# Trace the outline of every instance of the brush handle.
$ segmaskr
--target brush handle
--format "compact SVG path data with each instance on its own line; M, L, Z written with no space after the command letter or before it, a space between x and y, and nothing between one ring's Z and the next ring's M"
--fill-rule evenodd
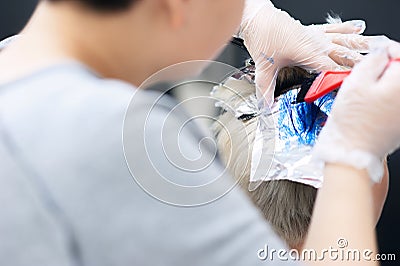
M312 85L304 99L304 102L311 103L323 96L340 87L345 79L351 74L351 70L346 71L325 71L320 74L315 80ZM400 62L400 57L395 59L391 59L388 66L393 62Z

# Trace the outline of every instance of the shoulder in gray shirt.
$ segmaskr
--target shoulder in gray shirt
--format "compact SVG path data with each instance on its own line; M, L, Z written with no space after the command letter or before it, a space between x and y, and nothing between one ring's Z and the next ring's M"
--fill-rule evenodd
M172 112L173 100L165 96L159 104L153 105L154 101L159 95L155 92L141 92L135 96L136 109L126 117L137 121L138 126L125 127L124 137L128 136L127 158L131 163L127 166L123 149L123 127L124 117L132 95L138 91L123 82L100 79L80 64L72 63L44 69L20 80L0 86L0 260L2 265L36 265L40 266L69 265L152 265L227 265L231 266L266 265L278 265L281 261L259 261L256 252L267 244L271 248L279 249L284 247L246 197L238 188L234 188L225 196L199 207L177 207L162 202L145 191L147 180L154 180L157 175L170 176L173 182L194 184L187 175L190 171L180 172L186 161L175 157L174 143L178 129L174 127L182 124L186 118ZM189 157L198 153L198 141L203 136L194 128L181 132L180 143ZM224 169L215 159L211 165L194 173L196 179L216 177ZM160 121L165 121L166 116L170 122L161 137L171 153L166 157L157 139L160 134ZM152 118L147 120L146 131L142 131L147 111L150 104L154 110ZM174 169L164 158L173 158L183 164ZM201 197L208 191L203 191L192 197ZM173 201L183 200L179 195ZM138 184L132 176L141 180Z

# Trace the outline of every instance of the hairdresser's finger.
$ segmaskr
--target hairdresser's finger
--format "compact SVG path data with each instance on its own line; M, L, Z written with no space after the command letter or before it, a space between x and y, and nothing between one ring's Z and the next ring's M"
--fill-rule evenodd
M342 66L352 67L363 59L363 55L357 52L342 46L336 44L332 44L332 50L329 54L329 57L338 64Z
M382 46L390 40L385 36L366 36L354 34L331 34L333 33L325 35L330 39L332 43L346 47L360 53L368 53L372 51L376 47Z
M338 70L342 69L340 65L338 64L327 55L323 55L316 58L310 63L306 65L299 64L298 66L310 71L315 71L334 70Z
M325 32L328 33L332 33L351 34L361 34L365 31L366 27L366 25L365 21L361 20L353 20L351 21L347 21L343 23L331 24L325 24Z
M392 89L396 90L400 92L400 62L396 61L393 61L386 69L380 80L380 81L384 88ZM400 98L399 101L400 103Z
M400 61L400 43L394 41L390 41L388 47L388 51L390 58L397 59L399 59Z
M366 56L364 60L360 63L355 66L350 76L353 81L358 83L363 82L376 82L382 76L385 71L386 67L389 62L389 55L386 49L382 49L370 54Z
M399 86L399 91L400 89L400 44L394 41L391 41L386 49L389 54L391 61L381 79L382 82L390 82Z

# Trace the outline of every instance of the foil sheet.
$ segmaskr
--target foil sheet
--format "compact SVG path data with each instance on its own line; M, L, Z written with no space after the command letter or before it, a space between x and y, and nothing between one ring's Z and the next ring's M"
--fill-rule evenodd
M320 165L313 162L312 157L312 149L315 144L320 133L328 118L337 93L336 91L330 93L324 96L313 103L295 103L299 89L291 90L277 98L274 103L270 112L264 112L260 117L253 149L252 159L251 182L250 190L254 190L262 181L279 180L288 180L319 188L322 186L323 178L323 173ZM271 120L262 119L262 115L272 117L273 124L271 127Z
M233 112L236 118L245 122L247 121L240 117L245 117L258 120L258 124L252 152L250 184L249 190L255 190L263 181L278 180L288 180L312 186L318 188L322 186L323 178L321 166L313 162L312 157L312 149L317 140L318 136L326 122L330 114L337 92L336 90L324 96L312 103L296 103L296 99L301 87L297 87L288 91L275 99L274 103L270 109L264 108L254 102L255 95L250 96L239 105L236 100ZM255 85L253 79L243 78L244 76L236 75L228 80L229 88L235 88L240 95L240 88L246 82L247 87L250 83L254 88L255 93ZM231 106L229 100L221 105L220 101L216 106Z

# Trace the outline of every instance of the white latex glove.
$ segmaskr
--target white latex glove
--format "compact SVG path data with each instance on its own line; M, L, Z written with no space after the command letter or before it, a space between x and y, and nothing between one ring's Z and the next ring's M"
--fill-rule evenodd
M389 58L400 58L400 44L393 42L389 42L388 47L367 56L365 60L354 68L351 75L344 82L339 92L333 107L331 115L321 133L314 149L314 158L322 162L339 163L349 165L359 169L367 169L373 181L379 183L384 171L382 161L386 156L400 146L400 62L393 62L388 66Z
M272 104L277 73L282 68L288 66L300 66L306 69L315 71L338 69L341 65L352 66L361 60L362 56L359 52L369 52L369 44L376 39L387 38L382 36L376 37L367 37L358 35L365 31L365 22L359 20L336 24L304 26L285 12L278 9L268 0L247 0L239 34L249 51L256 65L256 76L257 92L259 97L263 96L268 104Z

